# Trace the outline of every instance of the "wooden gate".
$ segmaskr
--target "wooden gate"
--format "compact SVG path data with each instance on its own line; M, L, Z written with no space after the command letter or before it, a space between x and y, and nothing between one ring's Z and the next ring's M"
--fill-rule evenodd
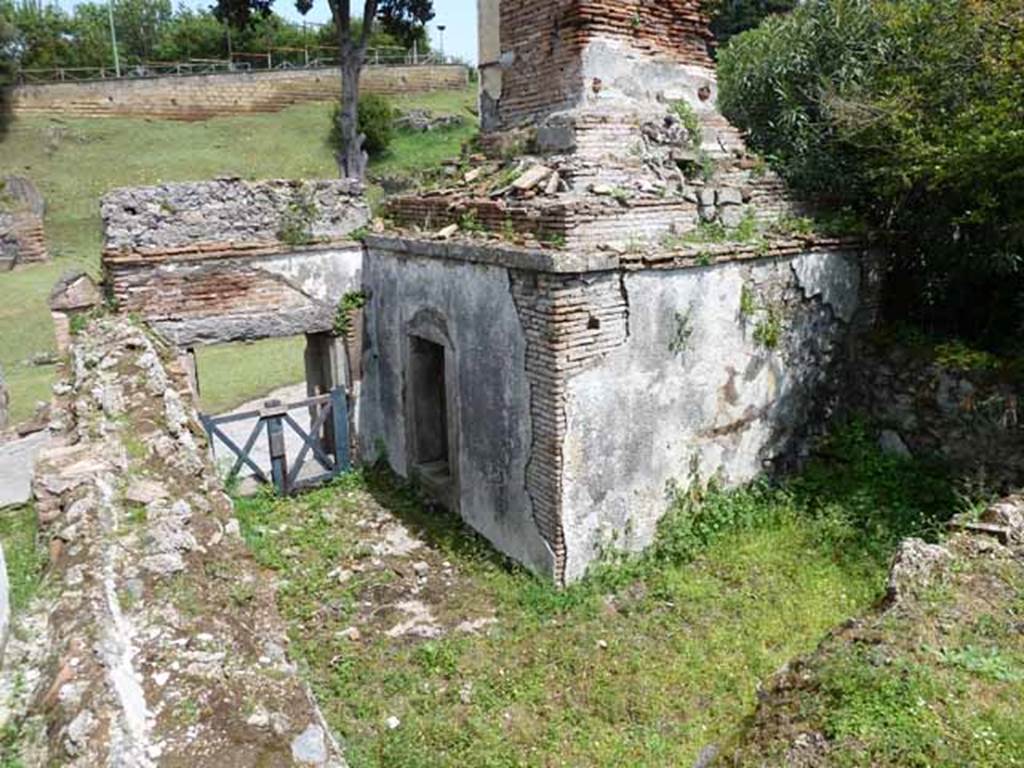
M271 483L282 496L327 482L351 468L349 440L347 397L344 388L336 388L328 394L288 405L276 400L267 401L261 410L218 416L201 415L201 419L212 444L221 443L234 455L235 461L228 475L229 482L237 478L243 467L248 467L259 482ZM253 420L253 425L245 444L241 447L224 431L223 427ZM253 453L264 434L269 449L270 475L260 466ZM306 431L289 413L296 410L309 410L311 427ZM302 442L296 456L288 456L287 430L291 430ZM323 471L314 474L302 473L311 456Z

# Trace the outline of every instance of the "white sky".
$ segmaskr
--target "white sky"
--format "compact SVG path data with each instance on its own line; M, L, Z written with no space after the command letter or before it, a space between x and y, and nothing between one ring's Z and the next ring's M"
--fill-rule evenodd
M477 58L477 0L434 0L434 4L436 16L429 26L430 37L435 48L440 48L440 34L437 27L441 25L446 26L444 37L445 52L475 63ZM283 17L301 22L303 17L295 10L294 0L276 0L274 10ZM305 18L310 21L325 22L330 18L327 0L314 0L314 7ZM210 0L181 0L184 4L194 8L210 7ZM58 0L57 4L69 9L77 4L74 0ZM352 6L359 8L360 4L357 0ZM176 6L180 0L175 0Z

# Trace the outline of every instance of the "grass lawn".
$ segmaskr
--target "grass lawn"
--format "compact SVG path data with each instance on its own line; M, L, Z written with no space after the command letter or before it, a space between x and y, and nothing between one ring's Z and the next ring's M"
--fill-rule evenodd
M331 487L295 500L256 498L237 502L244 533L259 560L280 573L280 609L291 626L292 657L300 659L330 723L343 736L351 766L691 766L709 746L726 743L755 709L758 684L794 656L811 651L831 627L870 608L882 594L889 556L898 538L909 532L933 532L939 519L952 513L956 500L944 476L933 468L879 455L867 435L854 427L831 447L840 462L816 465L781 488L758 487L727 493L713 491L678 499L649 554L600 568L587 581L561 592L506 562L447 515L422 504L411 491L380 472L351 476ZM386 542L401 541L388 512L426 544L412 552L396 554Z
M220 413L267 394L280 386L302 381L305 375L304 364L305 337L291 337L208 347L197 350L197 367L200 379L201 404L204 411L210 413Z
M15 424L32 417L37 401L49 402L51 395L50 389L54 376L54 366L37 366L26 364L36 354L53 352L55 348L53 326L46 300L53 285L65 268L66 264L48 264L8 273L0 274L0 362L11 397L11 422Z
M0 541L3 545L8 578L10 586L10 605L13 612L17 612L26 606L34 595L41 581L47 558L38 541L38 520L34 506L29 505L5 509L0 514Z
M36 400L48 400L52 369L27 369L20 363L36 353L53 349L52 332L45 298L62 271L77 265L98 275L100 243L99 198L114 187L206 179L230 174L249 179L336 176L336 166L325 141L331 104L305 104L274 114L222 118L190 123L132 118L86 119L28 118L17 120L0 146L0 175L23 174L39 185L47 201L46 231L55 264L0 275L0 362L11 385L14 421L30 416ZM246 375L239 378L237 393L212 384L216 405L234 405L301 378L301 370L277 364L263 370L268 358L257 347L245 346L232 354L210 355L208 365L221 366L208 374L215 382L231 381L234 365ZM461 145L476 129L470 124L463 128L439 133L398 136L390 154L373 162L371 172L412 173L457 154ZM417 107L467 116L475 100L475 90L402 96L392 100L397 108ZM252 391L257 380L264 391Z

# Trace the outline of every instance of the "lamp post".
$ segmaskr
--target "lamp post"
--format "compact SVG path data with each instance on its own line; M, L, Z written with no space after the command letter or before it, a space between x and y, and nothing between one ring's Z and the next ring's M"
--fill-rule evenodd
M121 73L117 43L113 9L113 0L108 0L108 14L114 65L116 77L121 78Z
M442 64L445 60L444 35L446 29L446 25L438 25L438 30L440 34L440 51L442 62Z

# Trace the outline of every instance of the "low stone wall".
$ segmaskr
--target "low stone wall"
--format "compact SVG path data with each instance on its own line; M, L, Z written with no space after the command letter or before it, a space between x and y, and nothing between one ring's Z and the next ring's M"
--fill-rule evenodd
M369 210L361 185L346 181L247 181L223 179L207 182L187 183L115 190L101 201L104 236L103 262L107 289L122 312L139 315L168 339L181 346L325 332L335 324L338 303L344 294L358 288L363 249L352 235L369 221Z
M10 176L0 180L0 273L21 265L49 261L43 224L45 204L41 194L31 181L23 177Z
M985 366L969 368L943 362L933 349L920 350L897 344L866 344L848 394L850 410L865 414L884 428L883 443L888 450L911 453L921 457L939 457L987 488L1008 493L1024 481L1024 426L1021 422L1019 406L1024 387L1019 378Z
M337 69L321 69L246 73L229 73L131 80L117 80L16 86L10 93L11 108L15 116L48 115L54 114L69 117L99 117L132 116L186 120L200 120L218 116L277 111L299 103L331 100L338 97L340 90L340 75ZM431 66L367 67L362 74L361 87L365 92L392 95L467 88L469 71L464 65Z
M146 768L158 765L344 765L340 754L307 690L288 659L285 629L276 611L273 585L252 559L242 541L230 502L217 484L185 380L163 364L167 352L128 320L102 319L91 323L72 348L68 381L56 385L59 401L52 427L59 445L41 455L34 482L41 536L49 548L49 573L33 605L16 620L0 680L0 727L15 733L19 764L81 766L119 765Z

